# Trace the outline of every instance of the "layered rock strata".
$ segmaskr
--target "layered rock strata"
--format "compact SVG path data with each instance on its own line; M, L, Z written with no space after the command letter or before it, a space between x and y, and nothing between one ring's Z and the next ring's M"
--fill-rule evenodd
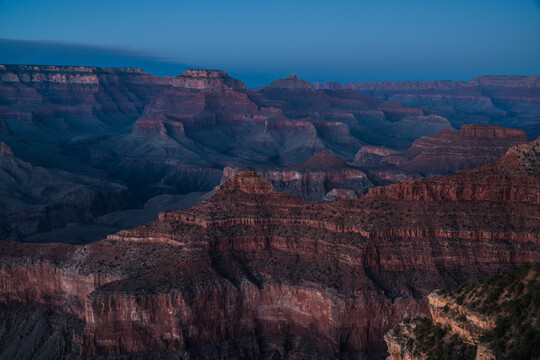
M84 329L75 338L83 356L115 357L125 353L135 357L155 356L197 358L223 358L280 356L290 358L320 356L335 358L379 353L385 350L383 335L403 318L429 313L426 297L433 289L465 283L514 266L520 262L540 260L538 199L530 196L539 185L538 146L536 142L511 149L499 162L457 176L438 179L440 189L474 182L477 192L458 191L449 197L446 191L434 191L421 180L378 189L360 199L318 204L293 196L274 192L269 182L250 171L241 172L223 183L212 197L189 209L162 213L155 222L109 236L106 240L83 246L0 243L0 296L3 306L22 307L38 304L71 315L84 322ZM480 191L482 176L495 176L489 182L490 191ZM490 195L498 192L512 195L499 197ZM405 189L427 189L422 193Z
M373 147L362 148L357 154L354 161L355 165L399 170L406 174L431 177L450 174L484 165L493 161L504 155L509 148L529 141L526 134L520 130L487 125L463 125L459 131L446 129L432 136L422 137L415 141L408 150L400 152L393 151L389 149Z
M480 360L535 358L540 354L538 347L538 300L540 296L537 290L540 277L540 263L529 263L503 275L493 277L486 281L466 287L462 286L451 291L447 288L435 291L428 296L431 319L423 318L405 319L384 336L389 352L388 360L448 359L457 357Z
M315 89L327 89L340 90L349 89L382 101L398 102L408 107L425 107L440 115L448 117L454 126L458 127L474 118L480 123L486 123L516 127L528 131L530 136L535 137L540 133L538 122L540 111L538 94L540 94L540 76L482 76L466 82L458 81L390 82L360 82L343 84L332 82L313 84Z
M244 168L254 169L261 176L269 180L276 191L299 196L313 201L333 201L345 198L352 199L360 197L366 193L369 188L374 187L365 172L346 163L338 157L326 151L313 155L306 162L285 167L262 165L229 166L224 169L222 182L233 176Z

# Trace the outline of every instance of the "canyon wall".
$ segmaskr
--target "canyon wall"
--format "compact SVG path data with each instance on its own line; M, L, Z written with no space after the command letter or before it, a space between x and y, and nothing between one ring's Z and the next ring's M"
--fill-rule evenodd
M533 359L540 354L537 344L538 314L538 300L540 296L537 289L540 278L540 262L524 264L517 269L481 282L452 289L444 288L428 295L430 318L405 319L384 336L389 352L388 360L399 360L440 359L463 358L481 360L508 359Z
M491 197L464 192L450 197L444 192L426 191L423 195L408 197L405 188L423 188L421 179L371 191L361 199L321 204L273 191L271 184L252 171L243 171L223 182L212 197L189 209L161 213L156 222L108 236L106 240L82 246L0 243L1 269L6 274L0 283L0 298L4 304L20 309L36 305L45 306L83 321L85 326L74 337L82 356L112 357L127 353L134 357L152 356L198 358L263 358L269 356L300 358L318 355L333 358L376 356L386 351L383 335L403 318L429 314L427 295L437 288L467 283L512 268L522 262L539 260L538 201L527 196ZM537 141L513 148L497 162L459 175L436 179L441 184L477 183L484 176L500 176L489 183L490 191L502 186L509 194L524 194L539 187ZM520 189L524 184L535 187L530 190Z
M458 86L454 83L412 84L391 83L399 89L417 89L421 96L438 96L446 90L451 99L466 95L484 99L469 102L489 105L469 108L468 113L443 106L434 106L381 97L378 91L368 96L353 89L322 88L292 75L255 91L221 70L190 69L175 77L156 77L136 68L109 68L70 66L0 65L0 141L10 148L13 156L35 169L42 168L40 177L61 171L72 184L84 190L66 197L61 186L22 196L9 180L0 186L7 195L5 208L14 215L9 222L16 225L0 225L3 238L22 240L42 236L53 241L52 231L68 233L67 225L99 227L97 218L109 212L140 209L154 197L212 191L220 182L225 168L267 170L276 189L315 200L361 197L371 186L385 185L404 179L444 175L483 164L501 155L509 146L526 141L522 134L485 125L495 124L520 128L534 135L536 85L535 78L491 77ZM362 169L342 166L344 170L318 171L294 169L314 155L325 150ZM463 123L483 124L474 130L455 132ZM3 162L0 167L7 174L10 170ZM24 184L31 190L35 182L29 181ZM391 85L377 84L376 89Z

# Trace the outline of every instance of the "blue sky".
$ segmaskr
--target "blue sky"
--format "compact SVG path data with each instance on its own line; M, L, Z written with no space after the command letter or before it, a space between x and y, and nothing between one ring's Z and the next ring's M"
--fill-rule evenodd
M476 76L492 74L527 74L540 75L540 2L536 0L459 0L447 1L401 0L267 1L209 0L177 1L169 0L140 1L136 0L0 0L0 63L37 63L112 66L139 66L157 75L175 75L187 67L223 69L253 86L265 83L293 72L310 81L327 81L433 80L438 79L467 80Z

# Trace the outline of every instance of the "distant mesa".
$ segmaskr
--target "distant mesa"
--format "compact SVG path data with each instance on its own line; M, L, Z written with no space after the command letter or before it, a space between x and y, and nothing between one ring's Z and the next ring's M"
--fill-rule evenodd
M325 170L334 169L338 169L349 168L350 166L338 156L334 155L324 149L323 151L312 156L305 162L299 165L299 168L306 169L327 169Z
M259 176L255 171L246 170L240 172L227 180L221 185L215 188L217 191L223 193L239 193L237 192L252 194L269 194L273 192L273 187L269 181Z
M231 90L246 91L247 87L242 81L232 78L223 70L199 69L187 69L181 74L171 79L173 86L186 88L194 90L215 91Z
M313 85L307 81L302 79L298 79L295 74L290 74L287 78L283 79L278 79L274 81L263 89L263 91L269 89L269 90L276 89L302 90L314 90Z
M226 71L222 70L202 69L186 69L180 76L188 77L205 78L230 78Z

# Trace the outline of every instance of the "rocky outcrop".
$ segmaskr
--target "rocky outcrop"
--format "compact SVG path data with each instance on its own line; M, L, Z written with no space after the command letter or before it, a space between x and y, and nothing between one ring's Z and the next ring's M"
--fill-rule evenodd
M384 336L388 349L388 355L387 360L429 360L434 359L443 360L455 358L460 359L474 359L479 360L477 347L461 341L457 335L453 333L448 329L435 324L430 320L426 318L404 319Z
M492 330L495 326L495 317L482 314L474 311L457 303L455 299L448 298L436 292L428 295L430 314L434 322L443 327L449 328L452 333L456 334L465 342L474 345L478 345L480 341L480 337L486 332Z
M415 352L413 346L408 346L408 344L412 344L417 340L414 331L416 328L416 324L408 322L401 322L392 329L392 330L383 336L387 346L389 355L386 360L428 360L428 357L424 354Z
M463 125L459 131L446 129L432 136L422 137L415 141L408 150L400 152L377 148L368 147L360 149L355 158L355 164L361 166L367 166L390 170L396 170L413 177L430 177L450 174L480 166L496 160L507 152L509 148L515 145L527 143L529 140L524 132L520 130L487 125Z
M398 153L395 150L382 147L370 146L363 146L358 152L355 156L354 161L354 165L365 166L370 166L379 167L383 158L389 155Z
M89 223L99 216L111 211L120 210L136 206L137 200L129 190L123 185L85 176L78 176L67 172L40 167L35 167L15 156L9 146L0 141L0 201L2 205L0 209L0 237L7 240L18 240L26 236L64 226L72 222Z
M255 170L261 176L270 181L276 191L299 196L310 200L321 201L334 201L343 198L354 199L363 195L373 185L364 172L347 164L340 158L325 150L309 158L306 162L286 167L266 166L244 166ZM222 182L232 177L240 170L242 166L233 167L229 166L224 169Z
M530 137L537 137L540 133L537 121L540 107L538 97L540 86L540 76L482 76L468 82L458 81L390 82L361 82L342 84L334 82L320 83L313 84L315 89L352 89L361 94L375 98L381 101L391 101L398 102L408 107L424 107L448 118L456 128L476 117L475 124L486 123L516 127L527 131Z
M449 359L461 353L462 358L474 358L478 360L491 360L505 358L533 358L539 355L535 329L538 323L537 302L539 296L535 289L540 279L540 268L539 263L523 265L519 268L500 276L496 276L486 281L466 287L462 286L451 291L447 288L433 292L428 297L431 320L423 318L405 319L384 336L390 355L387 360L406 359Z
M323 201L336 201L342 199L357 199L358 197L357 193L354 190L350 189L340 189L334 188L324 196Z
M466 197L423 196L413 201L393 194L392 187L379 190L360 199L321 204L273 191L270 182L249 171L244 171L225 181L212 197L189 209L161 213L155 222L111 235L105 240L84 246L0 243L0 267L5 275L0 277L0 301L20 309L38 304L75 317L84 323L83 333L75 337L83 357L91 356L112 357L124 354L141 357L162 354L189 358L280 357L298 358L324 354L328 359L384 352L383 335L403 318L429 314L427 295L435 289L470 282L522 262L539 260L537 204L514 197L499 199ZM530 173L530 148L522 145L506 156L516 156L459 176L475 182L483 175L501 171L510 163L527 170L514 175L538 180L538 173ZM492 189L506 186L497 180L490 183ZM452 176L437 181L453 183ZM523 182L511 182L517 188Z

